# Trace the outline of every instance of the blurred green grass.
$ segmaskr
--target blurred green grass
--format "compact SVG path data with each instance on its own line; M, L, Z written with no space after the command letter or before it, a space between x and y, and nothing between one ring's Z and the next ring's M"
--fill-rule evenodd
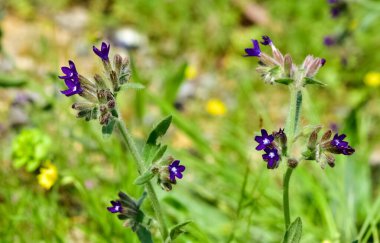
M30 79L23 89L39 94L41 100L27 109L29 125L45 132L55 141L51 159L58 167L60 179L51 191L46 192L37 185L36 175L12 168L9 144L18 133L18 129L8 129L1 138L0 200L0 239L4 242L38 241L43 242L137 242L135 235L104 209L119 190L125 191L137 198L142 190L132 184L138 174L125 147L120 145L116 136L106 140L102 138L97 124L74 119L74 112L69 108L74 99L67 99L58 93L63 86L56 77L60 66L65 65L67 59L76 59L85 74L101 67L91 56L91 45L113 31L124 26L133 27L148 38L149 45L131 53L134 66L132 81L146 83L147 90L136 92L128 91L118 97L123 117L138 139L143 140L154 123L166 114L173 114L173 126L165 140L171 154L186 164L185 178L169 193L158 191L170 225L189 219L193 220L180 242L223 242L229 239L236 242L280 242L283 233L282 192L281 182L284 168L269 172L254 149L253 134L263 126L273 130L283 126L286 117L288 97L286 87L264 85L255 72L256 60L241 57L251 38L257 38L264 34L270 35L281 51L291 53L295 62L300 63L305 55L310 54L327 58L327 64L317 77L328 84L326 88L313 87L308 90L302 112L302 124L322 124L326 127L335 122L349 136L357 152L350 158L339 158L334 169L328 168L322 170L314 163L299 165L291 181L291 216L301 216L304 225L303 242L352 242L359 233L371 238L367 241L378 242L379 220L378 214L379 186L375 179L379 168L369 162L374 149L379 149L379 109L376 105L379 101L379 88L365 87L362 77L369 71L379 71L380 56L375 53L380 44L380 36L377 30L378 14L368 1L353 6L358 26L345 47L327 49L322 42L324 36L345 26L343 19L334 20L329 17L327 4L323 1L262 1L258 2L267 12L271 20L269 24L257 24L248 21L240 6L247 6L248 1L170 1L84 1L79 4L72 0L46 1L5 1L2 20L37 30L33 38L19 41L32 48L16 52L8 43L9 28L3 28L3 56L10 56L16 67L6 80L14 80L26 76ZM195 66L199 72L195 97L184 101L184 111L175 110L172 103L183 81L184 63ZM59 26L53 18L60 13L70 13L74 7L82 7L89 16L88 24L79 33ZM2 124L8 125L12 99L20 89L1 89L2 97L0 115ZM227 105L228 113L221 117L213 117L204 109L207 99L219 98ZM14 52L33 59L32 69L22 70ZM342 67L339 60L342 53L349 58L349 67ZM372 228L368 231L360 232L367 219ZM144 208L152 215L148 204Z

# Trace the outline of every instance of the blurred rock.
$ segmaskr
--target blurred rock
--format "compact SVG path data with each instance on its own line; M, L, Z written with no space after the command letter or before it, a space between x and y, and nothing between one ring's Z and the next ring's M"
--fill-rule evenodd
M131 49L137 49L147 44L147 38L135 30L131 28L126 27L115 31L113 38L116 45L130 50Z
M86 26L88 22L89 16L88 18L88 13L85 8L78 7L74 7L76 8L69 9L56 15L55 19L57 23L63 27L63 28L74 31L78 31L84 29Z

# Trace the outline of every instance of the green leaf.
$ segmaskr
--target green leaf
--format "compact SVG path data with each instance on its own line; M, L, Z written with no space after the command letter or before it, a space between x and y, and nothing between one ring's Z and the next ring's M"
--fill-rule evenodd
M165 118L158 124L157 124L155 128L151 131L146 143L156 145L157 141L158 138L164 135L167 131L170 125L172 120L172 116L169 116Z
M296 220L291 223L285 234L283 241L283 243L296 243L300 242L301 237L302 233L302 222L299 216L298 218L297 216Z
M305 85L312 84L314 84L322 86L326 86L326 84L322 82L315 79L310 78L306 77L305 78Z
M142 185L150 181L155 175L151 170L148 170L148 171L138 177L134 182L134 184L138 185Z
M16 78L4 75L5 74L0 74L0 87L3 88L20 87L21 87L27 84L27 80L20 78Z
M176 225L170 229L169 237L170 239L171 240L167 240L165 241L170 242L174 240L181 234L185 232L182 228L193 221L189 220L184 222L183 222Z
M167 149L167 145L162 145L164 146L159 146L159 147L154 154L154 155L151 161L153 162L157 161L162 158L162 157L166 151Z
M153 243L152 237L150 232L147 228L140 224L138 227L136 232L139 239L141 243Z
M185 74L187 66L187 63L183 63L179 68L174 74L173 76L168 78L165 83L165 87L164 94L165 100L171 104L173 104L174 103L177 96L178 91L181 85L185 79Z
M150 133L146 142L143 149L143 157L147 164L149 164L158 160L162 157L165 152L167 148L167 146L161 146L161 145L157 143L157 139L164 135L167 131L170 125L172 120L172 116L169 116L164 119L157 125L154 128Z
M293 82L294 82L294 80L289 78L284 78L282 79L276 79L275 82L286 85L288 85Z
M112 134L116 121L115 119L111 119L108 124L103 126L102 129L102 133L104 137L108 137Z
M139 83L127 83L122 86L125 89L131 89L140 90L145 89L145 86L143 84Z

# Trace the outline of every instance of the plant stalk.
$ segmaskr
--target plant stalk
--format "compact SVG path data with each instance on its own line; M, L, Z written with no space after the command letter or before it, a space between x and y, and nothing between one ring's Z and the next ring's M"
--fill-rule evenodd
M117 119L117 126L119 130L124 141L132 155L136 163L138 170L139 174L143 173L145 169L145 164L139 152L132 136L121 119ZM164 243L168 236L168 230L164 219L162 210L156 194L151 182L147 182L145 185L146 190L156 216L156 219L159 225L160 232Z
M288 147L290 153L293 143L295 135L296 136L299 124L301 107L302 103L302 91L295 89L296 90L291 89L291 98L290 107L286 127L286 131L289 137L290 145L289 143ZM284 213L285 231L287 230L290 224L291 219L290 215L289 196L289 184L290 180L293 170L293 168L288 167L288 168L284 175L283 180L283 207Z

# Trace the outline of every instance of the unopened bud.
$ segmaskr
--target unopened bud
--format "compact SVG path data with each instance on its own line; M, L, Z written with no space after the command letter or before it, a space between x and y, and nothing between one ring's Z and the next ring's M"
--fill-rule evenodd
M310 135L307 147L311 150L315 150L318 137L318 132L319 132L321 128L320 127L316 129L310 134Z
M296 159L290 158L288 160L288 166L291 168L296 168L298 164L298 161Z
M293 75L293 64L292 59L290 55L291 54L286 54L284 58L284 69L286 77L292 77Z
M272 52L274 59L282 66L284 63L284 58L281 52L272 44L271 43Z
M110 109L114 109L115 107L115 103L116 105L115 100L111 100L107 102L107 107Z
M100 75L96 74L95 73L94 79L96 83L99 88L103 89L107 87L105 82L104 80Z
M115 71L111 71L110 74L110 78L113 86L113 90L116 91L118 91L119 86L116 72Z
M96 85L93 82L81 75L79 75L79 80L80 84L83 89L88 89L92 91L93 92L95 92L97 89Z
M83 102L77 102L73 104L72 107L73 109L81 111L80 110L90 109L94 107L94 104L93 103Z
M119 75L120 75L120 73L122 65L122 61L123 61L121 56L118 54L117 53L114 57L113 62L115 69L116 74Z
M333 168L335 165L335 160L334 156L330 154L326 154L326 159L329 166Z
M94 92L87 89L84 89L79 95L86 99L87 100L93 103L97 103L98 101L98 99L96 93L94 93Z
M102 114L99 118L99 121L101 125L107 125L111 117L111 114L109 113L104 113L106 114Z
M321 141L322 143L328 141L330 138L332 134L332 132L333 131L329 130L325 132L321 139Z

